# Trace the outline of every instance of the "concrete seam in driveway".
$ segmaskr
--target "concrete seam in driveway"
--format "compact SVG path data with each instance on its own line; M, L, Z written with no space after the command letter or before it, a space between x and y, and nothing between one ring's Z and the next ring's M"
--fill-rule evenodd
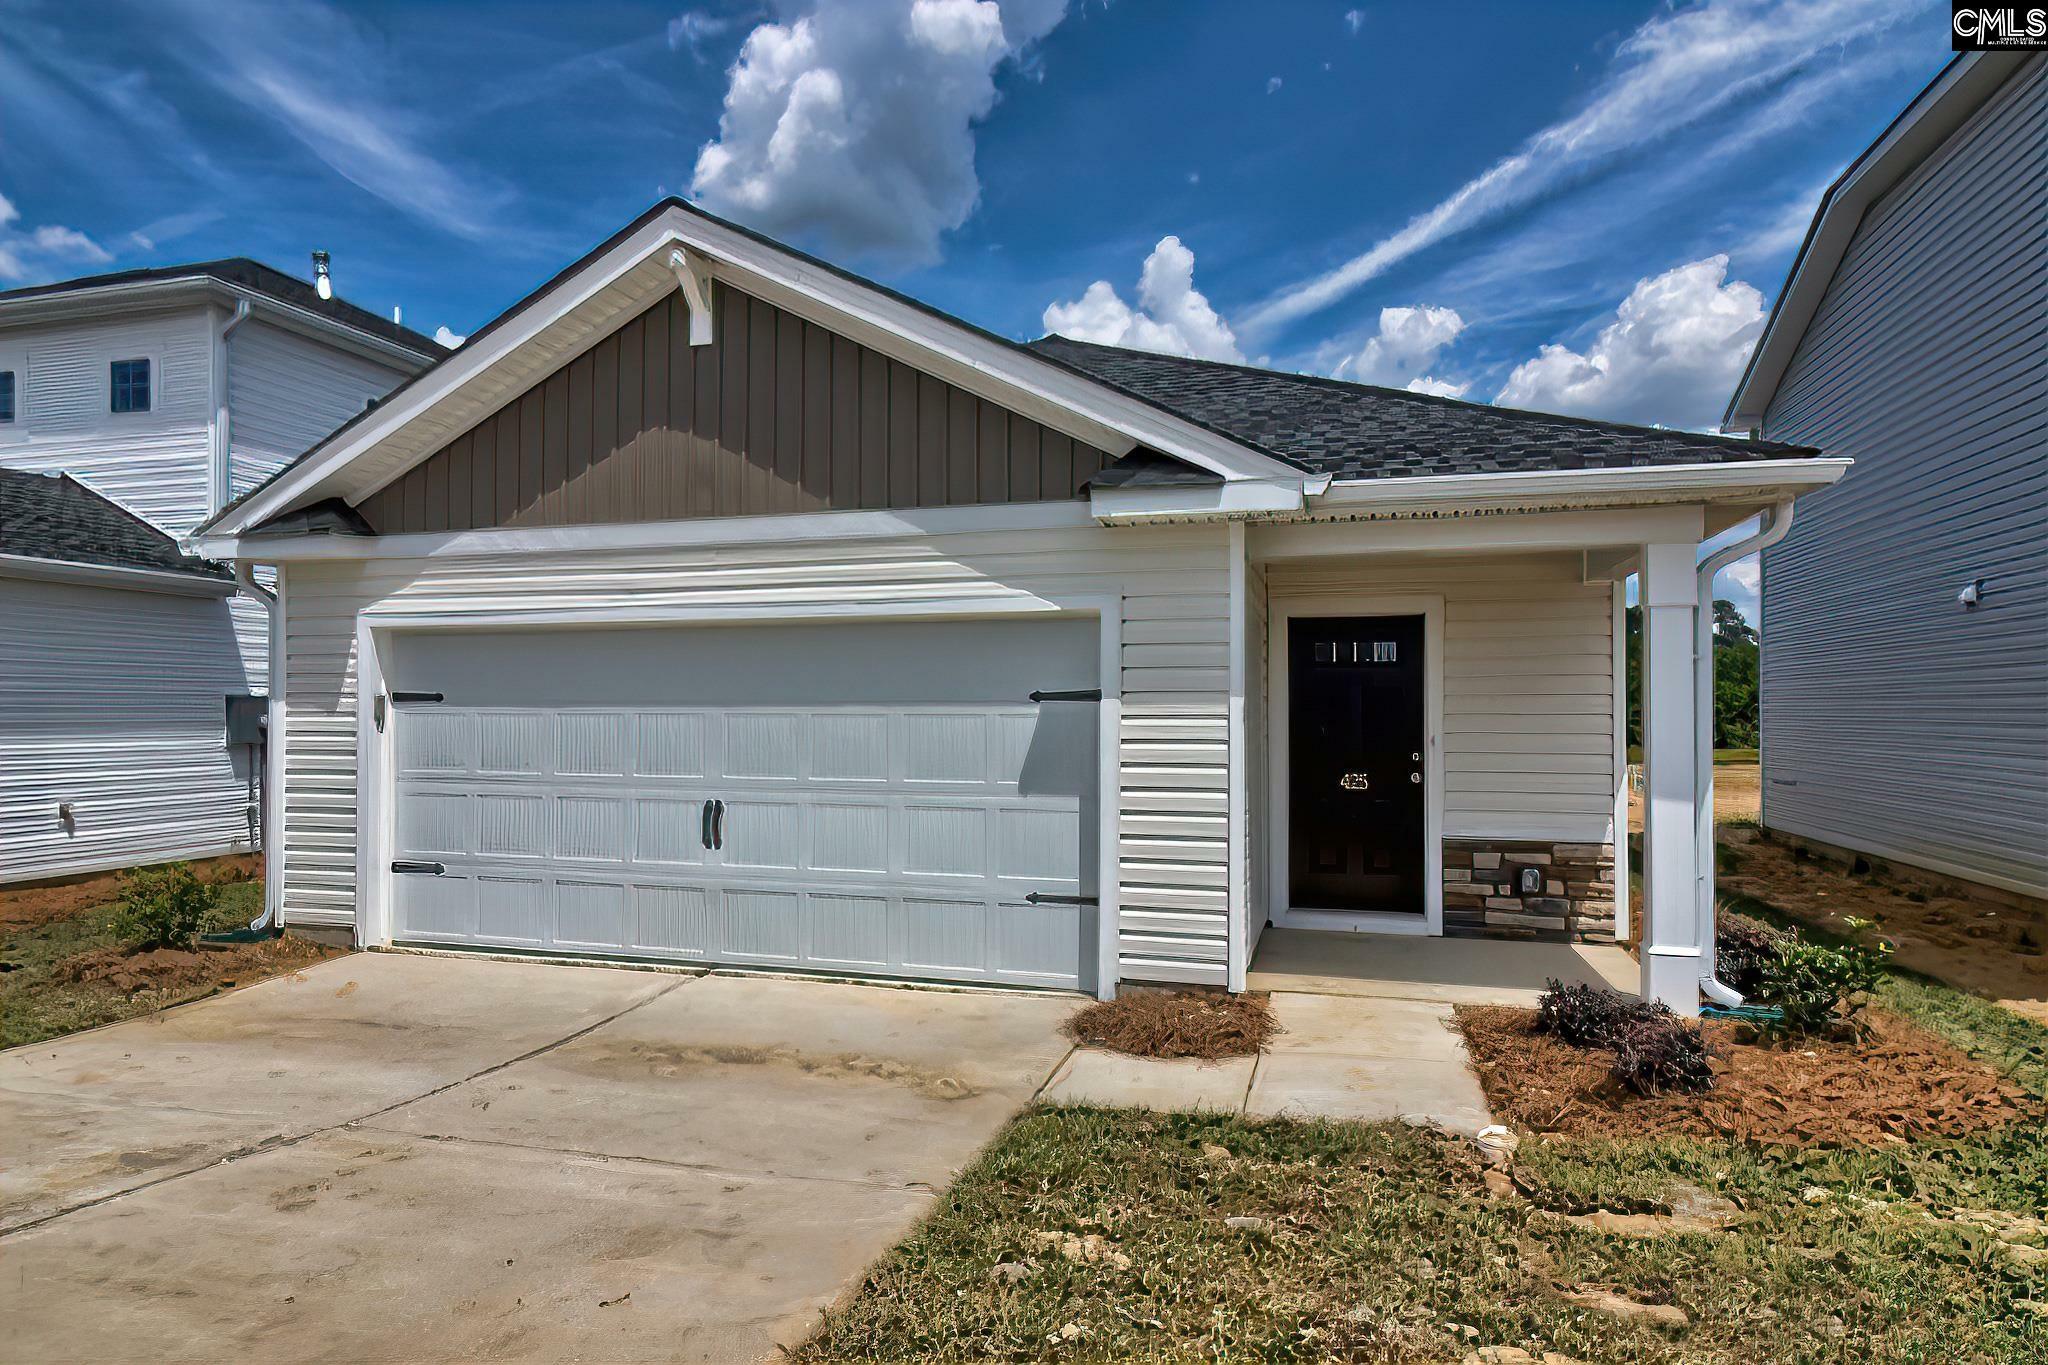
M232 1150L204 1164L167 1173L163 1176L57 1209L30 1220L0 1230L0 1241L84 1211L191 1176L219 1165L226 1165L257 1155L295 1147L311 1139L355 1126L541 1055L572 1042L667 995L702 976L688 976L594 1022L504 1061L500 1061L470 1074L360 1115L288 1137L274 1136Z
M338 1127L445 1145L497 1147L584 1159L600 1162L640 1165L750 1181L777 1180L809 1181L915 1193L936 1194L935 1187L924 1181L894 1181L782 1171L771 1174L741 1170L715 1164L671 1160L641 1155L622 1155L594 1149L573 1148L453 1134L420 1132L381 1126L365 1119L350 1121Z

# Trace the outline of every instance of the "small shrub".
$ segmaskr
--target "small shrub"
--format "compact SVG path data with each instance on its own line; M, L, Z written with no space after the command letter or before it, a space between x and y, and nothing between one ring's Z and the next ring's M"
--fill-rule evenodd
M1573 1047L1611 1047L1620 1029L1632 1021L1670 1014L1664 1006L1630 997L1600 986L1576 983L1568 985L1552 978L1538 1003L1537 1032L1550 1033Z
M1779 1008L1783 1017L1772 1025L1773 1030L1794 1036L1832 1033L1845 1026L1860 1032L1857 1014L1885 975L1886 951L1855 944L1835 947L1803 940L1791 940L1781 946L1776 959L1765 968L1758 993L1762 1000Z
M119 938L139 949L187 945L199 931L213 903L214 891L194 875L188 864L180 862L126 873L122 881L122 895L112 924Z
M1745 996L1756 996L1761 992L1767 970L1776 962L1784 945L1793 938L1791 934L1752 917L1723 909L1716 916L1716 976Z
M1618 1028L1612 1045L1615 1056L1612 1073L1620 1083L1636 1094L1652 1097L1670 1093L1698 1093L1710 1089L1714 1082L1704 1036L1699 1028L1685 1023L1667 1012L1629 1019Z

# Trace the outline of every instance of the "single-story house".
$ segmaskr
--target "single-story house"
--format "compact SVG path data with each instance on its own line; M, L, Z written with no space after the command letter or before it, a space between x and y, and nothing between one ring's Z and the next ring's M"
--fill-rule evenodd
M361 945L422 944L1115 992L1126 981L1238 988L1265 924L1357 933L1612 937L1629 910L1614 855L1624 820L1621 577L1638 570L1646 609L1648 832L1642 990L1691 1011L1712 968L1702 719L1703 539L1839 477L1843 464L1807 448L1534 414L1332 381L1049 339L1021 346L675 200L665 200L199 529L200 552L278 570L284 731L272 738L284 837L271 851L287 924L346 926Z

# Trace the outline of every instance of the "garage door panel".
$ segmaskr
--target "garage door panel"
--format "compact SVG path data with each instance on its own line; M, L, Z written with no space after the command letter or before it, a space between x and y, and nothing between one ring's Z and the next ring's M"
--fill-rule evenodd
M1093 623L1034 623L1026 629L993 626L700 628L662 632L542 631L420 644L402 635L390 684L443 696L396 709L396 859L443 865L444 876L395 876L394 938L1032 985L1085 986L1094 972L1094 907L1023 902L1029 892L1072 898L1093 891L1097 707L1083 703L1035 704L1018 695L1035 687L1070 689L1093 681ZM839 660L833 668L750 670L744 660L777 657ZM584 684L571 658L601 660L586 682L607 704L577 705L569 689ZM706 848L705 804L723 801L722 846ZM690 678L741 699L691 705ZM921 695L933 675L970 695ZM639 702L616 695L636 673L648 692ZM774 643L821 630L843 643Z

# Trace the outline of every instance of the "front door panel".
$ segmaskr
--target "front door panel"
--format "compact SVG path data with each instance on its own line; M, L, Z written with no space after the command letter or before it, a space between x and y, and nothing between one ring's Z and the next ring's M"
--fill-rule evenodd
M1294 618L1289 623L1289 843L1290 907L1297 910L1356 911L1422 915L1427 773L1424 708L1424 618L1417 616Z

